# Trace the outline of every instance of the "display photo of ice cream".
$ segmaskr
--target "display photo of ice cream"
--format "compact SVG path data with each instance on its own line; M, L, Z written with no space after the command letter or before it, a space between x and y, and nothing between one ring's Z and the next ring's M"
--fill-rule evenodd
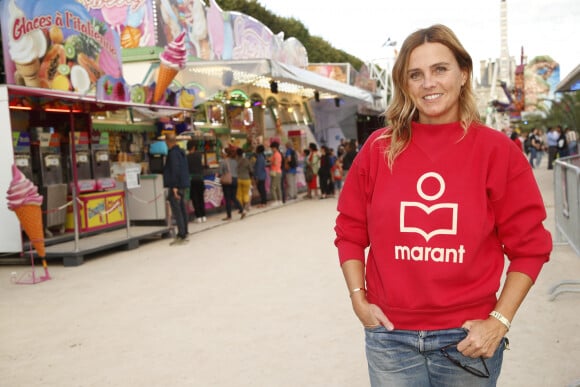
M39 1L21 0L7 0L0 3L0 14L4 47L6 76L6 83L86 94L94 93L97 80L106 74L117 78L122 76L122 69L119 38L115 30L122 23L129 18L132 8L128 5L123 21L117 13L105 12L108 20L115 24L110 25L106 22L101 9L90 9L77 0ZM146 13L136 9L135 15L131 17L131 23L138 23Z
M26 86L37 87L41 86L39 75L40 67L40 59L45 55L47 48L47 41L46 37L41 30L34 30L30 32L15 38L13 33L9 34L9 52L16 69L15 79L21 79ZM22 20L25 16L24 12L16 5L15 0L10 0L9 7L9 26L11 26L11 30L17 20Z

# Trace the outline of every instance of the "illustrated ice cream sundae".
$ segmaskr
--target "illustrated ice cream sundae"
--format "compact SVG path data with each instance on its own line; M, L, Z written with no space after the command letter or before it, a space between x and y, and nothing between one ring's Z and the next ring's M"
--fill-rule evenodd
M17 73L21 76L26 86L36 87L40 87L39 71L40 69L40 58L45 55L47 48L47 42L45 37L41 30L35 30L21 36L18 40L14 40L13 35L10 33L9 46L9 51L16 68ZM9 3L9 12L11 19L9 25L13 25L15 21L25 17L24 13L15 5L14 0Z
M161 64L159 69L155 89L154 100L155 104L161 100L168 86L173 80L178 72L185 67L187 59L187 53L185 47L185 31L182 31L173 41L168 44L160 55Z
M12 165L12 177L7 194L8 208L16 213L22 227L28 236L39 257L45 257L45 246L41 206L44 198L39 194L36 186L18 169L16 165Z

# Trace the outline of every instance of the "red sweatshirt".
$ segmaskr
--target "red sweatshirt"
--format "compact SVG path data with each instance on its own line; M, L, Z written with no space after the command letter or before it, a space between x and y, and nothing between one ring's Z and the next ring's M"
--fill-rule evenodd
M544 263L548 261L552 246L551 237L542 224L546 214L542 198L530 166L520 149L504 134L476 123L465 133L459 123L432 125L412 123L412 142L395 161L391 172L388 167L384 151L388 140L378 138L385 130L378 130L368 138L351 167L339 199L335 231L340 263L353 259L365 261L365 249L369 247L365 271L368 301L381 307L396 329L417 330L434 330L460 327L466 320L487 318L495 305L506 256L509 260L509 271L523 272L535 281Z

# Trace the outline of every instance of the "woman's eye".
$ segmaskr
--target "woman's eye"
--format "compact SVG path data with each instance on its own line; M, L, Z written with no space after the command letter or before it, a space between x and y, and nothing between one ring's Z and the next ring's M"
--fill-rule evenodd
M440 74L441 74L447 71L447 68L443 66L440 66L436 68L436 72Z
M418 72L411 72L409 76L411 80L419 80L421 78L421 74Z

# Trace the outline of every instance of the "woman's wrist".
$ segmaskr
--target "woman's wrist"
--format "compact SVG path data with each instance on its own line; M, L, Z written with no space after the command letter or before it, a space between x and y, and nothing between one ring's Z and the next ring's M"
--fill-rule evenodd
M363 287L358 287L351 289L349 295L352 298L355 294L360 293L364 293L366 296L366 289Z

